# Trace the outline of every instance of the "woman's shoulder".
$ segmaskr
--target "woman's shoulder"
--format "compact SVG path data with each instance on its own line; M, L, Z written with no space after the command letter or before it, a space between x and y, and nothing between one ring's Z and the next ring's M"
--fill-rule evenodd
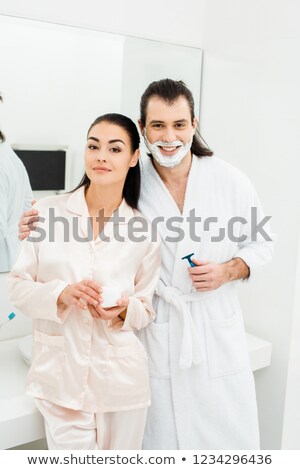
M65 194L57 195L52 195L44 197L40 199L34 204L33 209L40 211L41 210L46 210L52 208L57 208L61 206L65 206L71 194L67 193L63 193Z

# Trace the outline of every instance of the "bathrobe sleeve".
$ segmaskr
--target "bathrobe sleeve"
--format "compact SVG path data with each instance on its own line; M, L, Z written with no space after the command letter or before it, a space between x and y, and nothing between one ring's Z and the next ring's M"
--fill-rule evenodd
M135 285L134 294L129 297L129 304L124 322L119 316L107 322L110 329L127 330L139 330L147 326L155 317L155 313L152 304L152 298L159 279L161 257L160 259L160 241L149 243L148 250L141 263L135 277Z
M4 172L0 169L0 202L1 200L0 209L0 239L4 239L6 233L7 225L7 218L8 202L7 198L8 190L8 183L7 178Z
M269 222L270 216L265 216L257 194L252 184L248 178L243 175L244 177L239 191L242 211L242 216L247 223L242 223L240 235L241 240L238 244L238 249L233 258L240 258L246 263L250 270L250 276L245 280L252 278L253 274L259 271L263 265L271 261L272 257L274 241L276 237L271 231Z
M61 280L57 279L46 282L37 282L37 278L39 259L38 260L39 248L39 244L33 241L28 241L26 238L20 245L16 261L8 278L9 288L10 293L9 297L12 304L20 310L24 314L34 319L42 319L56 321L59 323L63 323L67 317L72 307L58 308L57 304L57 300L61 292L69 284ZM35 237L33 231L31 237Z

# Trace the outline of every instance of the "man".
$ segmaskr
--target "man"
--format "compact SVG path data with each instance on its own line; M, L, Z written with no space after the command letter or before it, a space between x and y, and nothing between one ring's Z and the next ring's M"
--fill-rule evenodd
M158 229L162 239L162 265L160 282L153 300L157 319L139 334L147 350L151 380L152 396L144 439L144 449L259 449L259 438L254 381L251 369L242 316L236 293L237 281L248 278L260 266L271 259L272 241L260 222L263 217L256 194L249 180L238 170L213 156L198 134L192 94L182 82L166 79L151 83L141 98L140 128L150 154L142 162L142 186L140 209L152 222L154 229ZM20 231L26 233L28 226L21 227ZM188 254L192 266L186 262Z
M0 272L8 272L12 266L16 254L18 243L19 243L17 233L19 218L24 211L30 207L32 197L32 193L26 169L21 161L6 142L4 134L0 131L0 226ZM2 98L0 94L0 102Z

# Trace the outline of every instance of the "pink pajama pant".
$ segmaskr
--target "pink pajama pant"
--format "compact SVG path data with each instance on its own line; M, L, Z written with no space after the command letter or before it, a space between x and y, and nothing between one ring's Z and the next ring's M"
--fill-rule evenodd
M78 410L74 410L62 407L45 400L35 399L37 407L43 416L45 421L45 427L48 449L73 450L91 450L95 449L108 450L141 450L148 407L135 410L98 413L91 413Z

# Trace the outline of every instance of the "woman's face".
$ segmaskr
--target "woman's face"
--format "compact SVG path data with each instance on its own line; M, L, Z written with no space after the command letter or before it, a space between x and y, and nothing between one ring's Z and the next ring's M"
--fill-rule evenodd
M88 135L87 142L85 149L85 159L86 173L92 184L104 186L114 184L124 184L129 168L136 165L139 157L139 150L132 151L130 138L127 132L121 127L115 124L103 121L93 126Z

